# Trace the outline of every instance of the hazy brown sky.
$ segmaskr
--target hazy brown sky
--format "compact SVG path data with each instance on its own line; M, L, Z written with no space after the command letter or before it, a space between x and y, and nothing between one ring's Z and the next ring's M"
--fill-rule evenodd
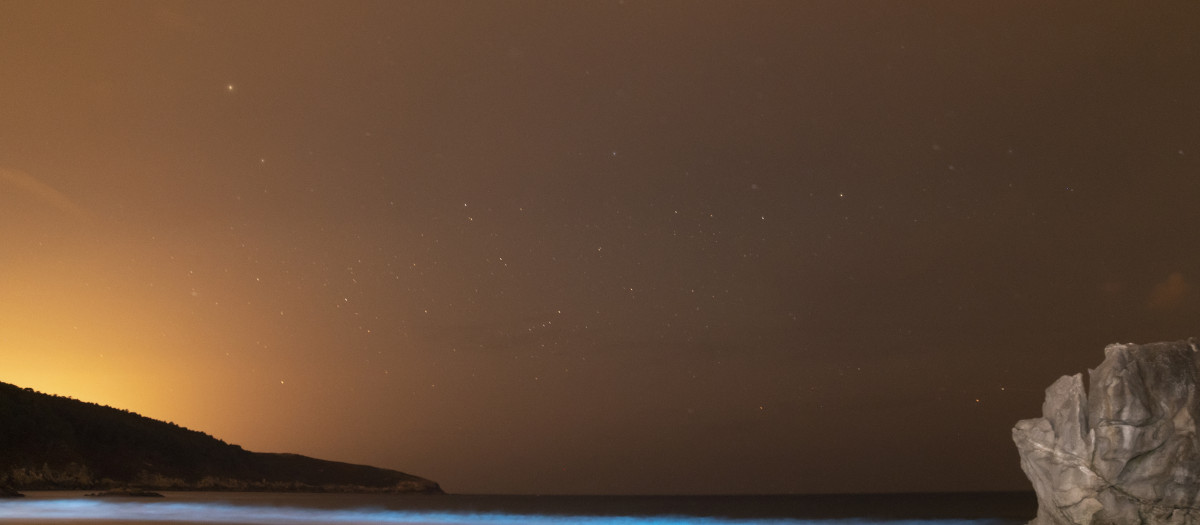
M1200 248L1200 4L1191 1L821 2L14 2L0 0L0 381L132 410L203 431L253 450L290 452L399 469L436 480L453 493L730 493L1028 489L1009 436L1015 420L1040 415L1041 390L1058 376L1099 364L1105 343L1200 336Z

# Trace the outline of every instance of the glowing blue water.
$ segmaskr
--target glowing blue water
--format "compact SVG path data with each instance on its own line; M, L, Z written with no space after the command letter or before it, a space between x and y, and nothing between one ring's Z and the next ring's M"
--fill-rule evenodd
M886 494L871 495L590 496L320 494L276 493L168 492L163 499L100 499L84 497L83 491L33 491L24 499L0 500L0 525L16 524L69 525L131 524L146 525L169 525L179 523L213 523L255 525L328 524L333 525L376 524L449 525L686 525L1024 525L1036 512L1036 500L1031 493Z
M232 505L226 503L114 502L110 501L73 499L40 501L0 501L0 521L25 522L37 520L77 522L100 520L136 522L191 523L228 523L274 525L311 524L338 524L517 525L570 524L587 525L673 525L686 524L709 525L852 525L872 523L886 523L890 525L982 525L995 523L991 520L885 520L830 519L824 520L775 519L742 519L672 516L586 516L530 515L498 513L469 513L430 511L403 511L380 509L321 509L294 507Z

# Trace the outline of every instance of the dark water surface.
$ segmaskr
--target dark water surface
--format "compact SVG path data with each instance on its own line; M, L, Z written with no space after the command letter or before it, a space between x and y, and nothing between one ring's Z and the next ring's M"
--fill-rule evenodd
M712 525L764 523L789 524L814 523L917 523L977 525L1015 525L1025 523L1036 515L1036 501L1032 492L935 494L715 496L611 496L389 495L167 492L165 498L86 498L82 492L30 492L23 500L0 500L0 523L36 523L46 525L104 523L166 524L170 523L301 524L363 524L534 525L562 524L617 525L706 523Z

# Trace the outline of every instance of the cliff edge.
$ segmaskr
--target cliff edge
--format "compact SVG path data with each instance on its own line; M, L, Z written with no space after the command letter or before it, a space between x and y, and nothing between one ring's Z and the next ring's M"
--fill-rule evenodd
M0 486L18 490L88 490L133 487L158 490L205 490L414 493L442 493L436 482L394 470L317 459L293 454L273 454L250 452L202 433L126 411L58 396L44 394L0 382Z
M1200 419L1200 398L1197 394L1200 372L1200 340L1193 340L1147 344L1112 344L1105 349L1105 360L1095 369L1088 371L1088 388L1085 393L1082 375L1063 376L1047 389L1041 418L1022 420L1013 428L1013 438L1020 454L1021 466L1038 494L1039 510L1031 525L1134 525L1200 525L1200 440L1197 436L1196 420Z

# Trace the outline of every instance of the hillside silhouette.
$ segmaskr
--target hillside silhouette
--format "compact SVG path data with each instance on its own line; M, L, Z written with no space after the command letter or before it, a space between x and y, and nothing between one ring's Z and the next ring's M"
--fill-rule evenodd
M134 487L164 490L214 490L335 492L442 493L438 483L393 470L316 459L299 455L250 452L209 435L123 410L0 383L0 486L20 490L83 490Z

